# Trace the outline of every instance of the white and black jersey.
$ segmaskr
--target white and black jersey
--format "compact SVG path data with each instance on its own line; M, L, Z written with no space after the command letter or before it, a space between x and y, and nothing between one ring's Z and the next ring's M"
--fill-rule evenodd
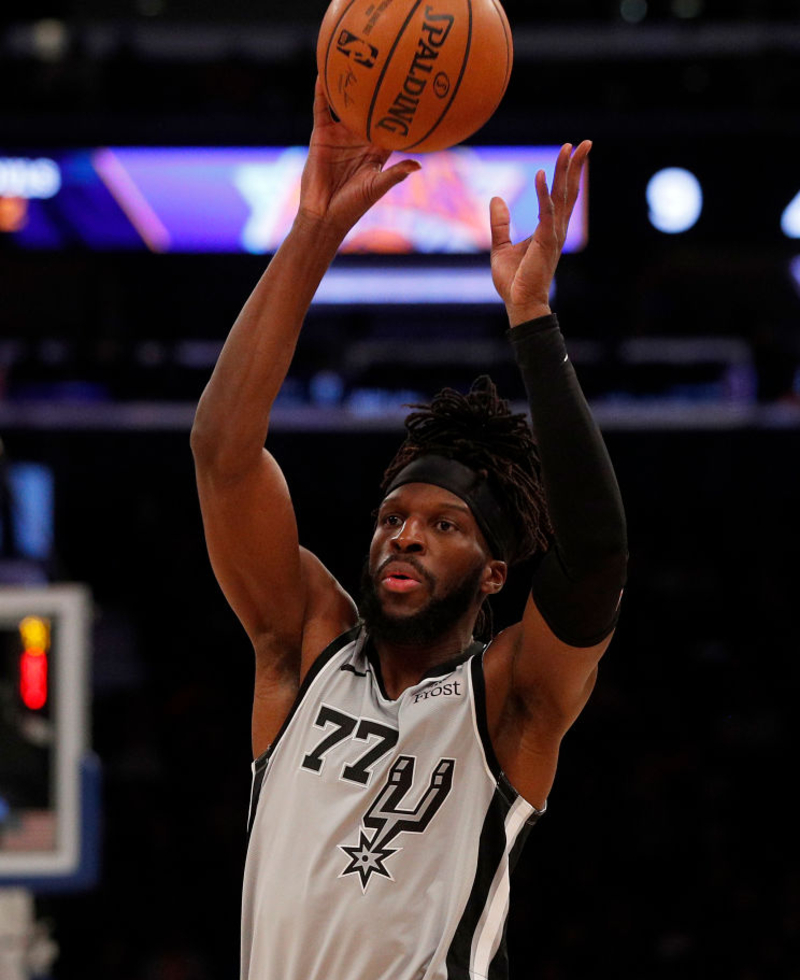
M357 626L330 645L315 662L282 729L272 746L254 763L249 845L243 885L242 980L502 980L508 973L504 939L509 897L509 874L528 830L542 813L520 797L500 770L487 733L481 644L476 644L458 661L441 665L395 700L387 698L366 633Z

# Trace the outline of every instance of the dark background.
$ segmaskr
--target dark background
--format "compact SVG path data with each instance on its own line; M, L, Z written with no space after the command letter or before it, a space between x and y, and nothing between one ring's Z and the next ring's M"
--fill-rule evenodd
M575 980L595 974L627 978L793 978L799 976L800 890L795 852L793 699L798 681L796 629L800 421L797 377L800 300L787 268L800 248L779 232L780 214L800 188L799 27L797 2L651 2L639 23L636 4L509 2L518 56L507 99L477 140L489 143L593 139L589 248L562 263L557 306L579 371L605 429L628 511L632 563L623 616L590 705L565 741L549 812L534 830L519 865L509 928L512 977ZM91 893L39 899L62 951L53 976L70 980L220 980L236 976L240 884L249 783L249 721L252 663L246 638L215 585L205 554L187 439L191 414L224 334L264 264L250 257L19 254L0 237L0 432L9 459L46 461L57 477L56 550L49 576L89 583L96 601L92 738L104 768L105 831L101 882ZM0 136L7 147L130 144L266 144L307 140L315 26L325 5L139 1L135 3L31 3L2 29ZM370 385L430 395L445 380L463 386L476 373L471 343L503 336L502 310L361 309L311 313L272 443L292 489L303 541L355 591L381 472L401 434L395 416L311 432L291 409L308 404L315 373L333 366L351 393ZM655 169L683 165L698 173L707 196L703 219L685 236L663 236L648 225L644 186ZM370 338L395 341L388 360L353 366L347 351ZM495 608L500 626L518 616L526 591L524 568ZM523 393L506 352L491 370L514 401ZM34 18L55 19L56 53L41 42ZM452 358L433 363L424 344L440 338L452 343ZM650 363L636 363L626 344L653 340ZM144 404L153 409L146 422L111 411ZM698 337L722 342L701 357L691 355ZM185 343L203 341L206 356L187 358ZM87 408L89 423L65 422L77 405Z

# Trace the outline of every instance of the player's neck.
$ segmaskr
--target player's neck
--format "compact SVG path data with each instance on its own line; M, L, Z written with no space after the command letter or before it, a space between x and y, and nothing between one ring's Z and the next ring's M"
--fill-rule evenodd
M398 698L407 688L415 685L432 669L462 655L472 642L472 621L457 624L445 633L428 643L401 644L376 637L373 642L375 652L379 660L383 683L386 694L393 699Z

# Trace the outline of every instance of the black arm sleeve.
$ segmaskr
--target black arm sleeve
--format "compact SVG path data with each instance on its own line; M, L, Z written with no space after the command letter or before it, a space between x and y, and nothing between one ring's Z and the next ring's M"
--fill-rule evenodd
M528 395L534 432L539 449L545 493L555 535L553 544L534 569L532 595L547 624L558 638L574 647L589 647L603 640L616 624L627 564L627 544L625 515L617 482L603 439L586 402L568 355L556 317L550 314L514 328L508 332Z

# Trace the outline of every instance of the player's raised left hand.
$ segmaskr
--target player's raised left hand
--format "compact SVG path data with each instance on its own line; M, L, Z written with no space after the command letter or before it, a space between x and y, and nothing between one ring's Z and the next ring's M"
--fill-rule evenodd
M510 239L510 215L507 203L498 197L493 198L490 205L492 240L491 263L494 286L506 305L512 327L550 312L549 296L553 278L566 238L570 219L579 193L583 168L592 146L591 141L584 141L573 151L571 143L562 146L557 159L552 188L548 189L545 173L540 170L535 177L539 206L539 222L533 236L514 245Z

